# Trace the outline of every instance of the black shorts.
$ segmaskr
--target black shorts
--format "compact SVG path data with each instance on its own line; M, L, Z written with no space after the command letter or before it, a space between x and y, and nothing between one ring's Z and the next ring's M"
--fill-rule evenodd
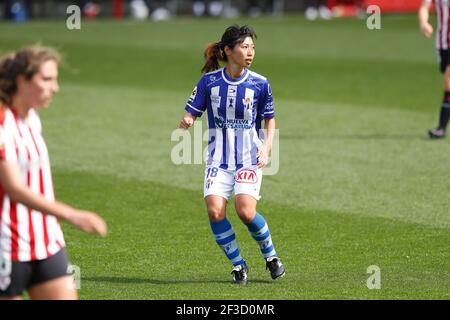
M0 296L16 296L20 295L25 291L34 285L64 276L71 275L71 271L65 250L64 248L54 255L46 259L27 262L12 262L10 275L4 274L0 274Z
M449 66L450 62L449 55L450 53L448 49L439 49L439 57L438 55L440 71L441 73L445 73L447 66Z

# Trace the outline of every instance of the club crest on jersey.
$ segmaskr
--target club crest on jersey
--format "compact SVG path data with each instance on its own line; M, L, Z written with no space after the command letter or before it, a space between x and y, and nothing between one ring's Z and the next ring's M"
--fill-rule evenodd
M235 181L238 183L243 183L256 184L258 181L258 177L255 171L246 169L243 170L239 171L238 171L235 176Z
M214 182L213 179L209 178L208 177L206 184L206 189L209 189L213 183Z
M249 97L246 97L246 98L242 100L244 106L247 110L250 109L253 105L253 99Z

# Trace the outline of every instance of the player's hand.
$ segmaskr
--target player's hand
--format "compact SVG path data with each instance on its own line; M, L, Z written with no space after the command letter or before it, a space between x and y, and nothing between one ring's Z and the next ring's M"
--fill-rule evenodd
M75 209L70 215L66 221L71 224L77 228L85 232L92 234L101 235L99 236L105 237L107 233L107 226L105 222L101 217L94 213L87 211L83 211Z
M258 159L258 168L264 168L268 163L269 151L269 147L265 144L263 144L258 151L258 155L257 153Z
M420 29L422 33L426 38L430 38L433 32L433 27L427 22L420 24Z
M194 122L195 122L196 118L195 116L188 112L187 111L181 120L179 126L179 128L184 129L188 129L193 126Z

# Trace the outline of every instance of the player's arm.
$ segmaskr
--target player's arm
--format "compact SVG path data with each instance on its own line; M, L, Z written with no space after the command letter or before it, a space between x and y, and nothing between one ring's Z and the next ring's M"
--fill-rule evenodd
M202 77L194 88L190 97L186 104L185 109L185 113L180 122L179 127L183 129L188 129L193 126L194 123L197 118L202 116L206 109L207 101L207 89L205 83L205 79Z
M186 111L180 122L179 127L180 128L184 129L188 129L193 126L194 123L197 117L192 114L191 113Z
M19 167L16 163L7 161L0 161L0 183L1 185L12 201L22 204L37 211L53 215L64 220L73 225L77 228L89 233L105 236L107 232L107 227L105 222L97 215L91 212L78 210L59 202L53 202L48 200L43 196L32 191L23 183Z
M265 141L264 143L268 149L269 153L271 151L274 137L275 135L275 130L276 126L275 122L275 118L270 118L272 119L265 119L264 123L265 137Z
M433 28L429 22L429 13L431 5L432 0L423 0L418 12L419 24L420 29L423 35L427 38L431 36L433 32Z
M264 129L265 137L263 145L259 148L258 156L259 162L257 167L262 168L266 166L268 162L268 158L271 150L272 149L273 141L275 134L276 125L275 122L275 118L271 118L269 119L265 119L264 122Z

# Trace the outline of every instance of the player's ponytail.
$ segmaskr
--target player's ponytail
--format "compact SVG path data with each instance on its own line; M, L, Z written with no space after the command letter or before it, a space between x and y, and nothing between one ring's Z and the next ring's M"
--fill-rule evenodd
M220 43L210 43L206 48L204 52L204 56L206 61L201 71L202 73L206 73L219 69L220 66L219 63L220 60L224 60L222 52L220 47Z

